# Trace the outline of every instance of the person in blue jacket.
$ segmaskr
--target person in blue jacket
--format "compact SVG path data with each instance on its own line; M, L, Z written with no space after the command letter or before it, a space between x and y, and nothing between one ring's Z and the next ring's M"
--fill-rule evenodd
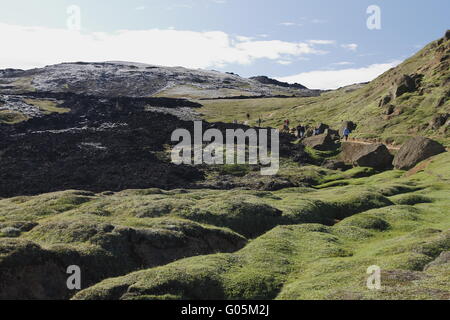
M345 141L348 141L349 136L351 132L347 127L343 130L343 134Z

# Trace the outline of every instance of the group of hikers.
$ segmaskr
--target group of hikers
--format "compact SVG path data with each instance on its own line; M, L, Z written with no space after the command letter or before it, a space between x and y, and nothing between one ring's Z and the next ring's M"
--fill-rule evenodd
M290 121L291 120L287 119L284 122L283 127L283 131L286 132L290 132L296 134L297 137L301 139L302 139L308 136L307 135L308 127L301 124L300 124L294 129L290 130ZM322 125L320 125L316 127L310 133L310 135L315 136L323 134L327 129L323 129ZM340 134L346 142L347 141L348 141L351 131L348 127L345 127Z
M322 125L315 127L312 132L308 132L309 128L301 124L300 124L294 129L290 130L290 119L285 119L283 126L282 131L287 132L294 133L298 138L302 139L308 136L308 134L315 136L320 135L324 133L326 129L323 129ZM339 133L341 137L342 136L345 141L348 141L351 132L350 128L346 127ZM247 120L243 124L247 126L250 120L251 116L248 112L246 115ZM261 117L259 117L257 123L258 121L258 127L261 127L262 123ZM238 124L238 120L234 120L233 123Z

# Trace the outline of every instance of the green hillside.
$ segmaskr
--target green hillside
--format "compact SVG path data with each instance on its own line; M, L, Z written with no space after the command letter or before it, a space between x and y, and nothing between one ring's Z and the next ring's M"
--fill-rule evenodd
M437 157L421 172L406 177L402 171L390 171L367 178L351 179L346 180L347 186L320 190L293 188L271 193L197 191L176 198L161 197L159 205L179 203L188 197L194 206L184 210L162 210L162 216L173 218L177 215L222 226L227 225L236 231L244 227L247 231L260 227L255 221L273 224L274 228L251 241L242 249L234 253L224 253L188 258L163 266L133 273L125 276L106 280L76 295L76 299L449 299L450 295L448 283L449 265L442 253L450 249L449 188L449 157L447 153ZM375 264L382 268L382 289L373 291L366 287L367 268ZM248 202L247 209L239 216L233 209L233 204ZM339 222L333 226L314 224L332 218ZM221 208L220 217L206 218L214 214L212 203ZM62 214L68 216L81 215L84 207ZM276 219L269 208L278 208L284 213ZM124 217L129 214L116 212L112 215ZM254 222L247 221L248 216L255 216ZM199 211L194 208L199 204L204 210ZM55 221L67 218L53 217Z
M448 125L439 124L434 118L441 115L450 114L450 40L447 36L429 44L415 55L398 66L388 71L367 85L346 87L323 94L319 97L302 98L234 100L212 100L200 101L204 106L201 111L207 120L218 121L246 120L247 111L252 117L252 124L256 124L258 117L262 118L264 126L281 126L284 119L290 119L293 125L300 123L312 125L319 123L327 123L338 130L342 121L355 121L358 125L355 135L360 138L373 139L388 142L403 143L409 136L422 135L434 138L448 145L450 144L450 130Z

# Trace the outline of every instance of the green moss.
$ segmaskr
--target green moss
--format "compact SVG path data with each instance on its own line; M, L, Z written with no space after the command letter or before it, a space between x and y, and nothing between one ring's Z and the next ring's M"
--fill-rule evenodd
M442 253L449 250L450 221L447 213L450 209L449 190L449 154L445 153L433 159L423 171L408 176L401 171L390 171L359 177L359 170L339 173L314 167L304 168L292 166L292 175L302 175L307 171L318 180L324 180L331 172L336 180L349 182L344 186L331 186L318 189L302 187L283 189L275 192L243 190L127 190L122 192L97 194L80 191L66 191L30 197L18 197L0 200L0 228L11 227L21 228L24 223L38 223L28 231L22 231L17 240L29 239L45 248L48 254L56 254L64 261L71 261L75 258L95 269L95 262L103 266L114 265L106 277L120 275L141 268L156 259L177 252L176 261L168 259L159 261L163 265L103 281L80 293L76 298L167 299L213 298L220 299L368 299L439 298L450 288L441 282L447 269L437 266L427 271L423 270ZM365 285L367 267L378 264L386 275L386 289L379 292L371 292ZM417 280L423 287L419 288L403 277L415 273L424 277ZM136 254L155 252L147 246L160 250L155 256L143 255L145 263L136 258ZM188 253L199 256L183 259L186 244L196 243ZM246 241L242 235L253 238L245 247L239 250ZM203 255L218 251L222 254Z
M383 219L378 217L374 215L363 214L359 214L344 220L340 225L345 226L357 227L364 229L380 231L384 231L390 228L389 223Z
M55 101L50 100L30 99L24 99L24 101L28 104L33 105L37 107L46 114L57 113L66 113L70 112L70 108L62 108L58 107L58 103Z
M246 175L251 171L250 166L246 165L223 165L215 167L215 169L219 174L224 175L230 175L235 176L242 177Z
M227 227L235 231L248 237L255 237L269 230L274 227L279 223L282 212L269 205L261 203L253 202L238 198L223 201L215 202L204 208L191 208L180 213L182 217L195 221L220 226Z
M419 194L402 194L390 198L395 204L402 205L413 205L421 203L429 203L434 201L430 198L426 196Z
M301 223L323 217L329 220L338 218L342 220L333 226L306 224L278 226L248 243L246 247L234 253L187 258L164 266L134 273L124 277L106 280L78 294L75 298L157 299L173 298L180 299L201 298L234 299L441 299L449 294L450 288L447 281L442 282L448 272L448 265L437 265L425 270L441 253L449 250L450 231L448 185L441 180L448 179L448 153L438 157L422 172L406 177L395 171L354 179L348 186L319 189L295 188L258 194L252 191L240 191L242 197L252 204L254 198L283 212L280 223ZM178 195L199 203L201 207L217 213L229 211L235 200L228 204L219 204L217 196L222 200L232 195L236 198L238 191L218 191L201 190ZM367 267L378 264L382 270L382 291L372 291L366 288ZM432 200L411 205L395 205L398 200L416 196L424 193ZM239 215L254 215L238 206Z
M19 123L27 120L29 118L23 114L19 112L7 110L0 110L0 123L13 124Z

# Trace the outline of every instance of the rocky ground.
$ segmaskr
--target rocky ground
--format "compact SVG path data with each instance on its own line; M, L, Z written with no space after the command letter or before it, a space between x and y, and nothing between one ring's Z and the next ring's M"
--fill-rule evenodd
M298 96L317 96L321 92L317 90L310 90L303 86L287 86L277 82L261 82L257 80L243 78L235 74L212 71L187 69L180 67L166 67L126 62L114 62L88 63L81 62L77 63L67 63L50 66L41 69L23 70L17 70L9 69L0 71L0 93L11 94L30 92L68 92L101 96L108 96L149 97L153 95L186 98L211 98L237 96L271 96L275 95Z

